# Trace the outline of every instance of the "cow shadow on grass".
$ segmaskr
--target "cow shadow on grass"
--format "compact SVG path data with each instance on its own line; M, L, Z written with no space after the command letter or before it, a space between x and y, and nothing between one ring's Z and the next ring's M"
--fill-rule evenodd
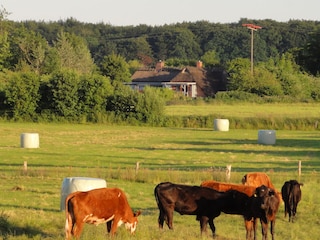
M50 237L49 235L41 230L37 227L31 226L24 226L26 227L17 226L11 222L10 223L9 215L8 215L3 212L1 213L0 214L0 238L3 239L8 239L12 237L10 236L20 236L25 235L29 237L27 238L33 238L33 237L41 235L43 237Z

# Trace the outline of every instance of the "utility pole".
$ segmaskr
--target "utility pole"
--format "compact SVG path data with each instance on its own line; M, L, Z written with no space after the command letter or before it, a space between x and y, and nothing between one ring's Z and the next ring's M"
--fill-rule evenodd
M251 30L251 73L253 76L253 43L254 41L253 42L254 36L253 31L256 31L262 28L262 27L257 25L251 24L242 24L242 26L246 27Z

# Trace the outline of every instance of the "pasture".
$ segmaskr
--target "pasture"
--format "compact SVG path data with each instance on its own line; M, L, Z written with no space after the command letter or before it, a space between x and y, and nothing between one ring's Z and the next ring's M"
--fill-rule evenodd
M163 181L199 185L201 181L211 179L225 181L225 165L232 165L231 182L240 184L243 174L253 171L263 171L267 173L279 191L285 180L296 179L304 183L302 190L302 200L298 207L297 219L295 223L290 223L284 217L284 207L282 203L277 216L276 229L276 239L312 240L320 235L320 204L319 200L320 182L320 131L287 131L277 130L277 141L275 145L257 145L257 130L249 130L231 129L227 132L218 132L208 129L159 128L88 124L50 124L8 123L0 122L0 180L1 184L0 197L0 239L64 239L64 212L60 211L60 192L62 180L66 177L74 176L95 177L106 179L108 187L119 187L127 193L129 203L134 210L141 209L143 213L140 217L136 235L130 237L122 225L119 229L115 239L162 239L166 240L177 239L211 239L211 235L201 237L199 223L195 220L195 216L186 216L174 215L174 231L169 231L166 226L163 231L159 231L157 223L158 211L153 194L153 190L156 184ZM217 239L245 239L244 221L240 216L222 215L215 219ZM40 148L34 149L20 148L20 133L37 132L40 137ZM81 239L110 239L105 235L106 229L104 225L94 226L86 225ZM302 175L298 176L298 161L302 161ZM22 167L25 161L28 165L27 171ZM262 238L258 224L258 239ZM135 168L139 161L139 169Z

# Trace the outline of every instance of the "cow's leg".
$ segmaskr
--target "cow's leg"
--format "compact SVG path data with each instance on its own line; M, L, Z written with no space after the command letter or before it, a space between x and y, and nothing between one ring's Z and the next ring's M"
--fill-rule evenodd
M207 224L209 220L209 225L211 221L208 217L204 216L197 216L197 220L199 220L200 224L200 230L201 234L207 234ZM211 225L210 226L211 228Z
M287 217L288 209L288 207L286 201L285 202L285 219Z
M209 225L212 232L213 239L216 235L215 232L216 229L215 228L214 222L214 218L209 218ZM205 224L205 228L206 226L208 224Z
M164 212L160 210L158 220L158 224L160 229L164 229L163 228L165 217Z
M106 222L107 232L110 233L112 225L113 220Z
M292 210L292 222L294 222L296 214L297 205L295 204L294 203Z
M119 222L121 219L120 217L116 215L112 221L111 228L110 232L112 236L114 236L117 230Z
M272 238L272 240L276 239L275 238L274 236L275 230L275 219L271 221L270 224L270 231Z
M262 230L262 240L267 240L268 227L268 223L267 220L264 220L260 219Z
M245 219L246 236L246 240L252 240L253 231L253 227L254 223L253 224L253 219L249 220Z
M289 218L289 222L293 221L292 220L292 209L293 208L289 207L288 212Z
M166 211L166 224L168 225L169 229L173 229L173 209L168 209L170 210Z
M74 225L73 226L73 235L77 238L75 239L79 239L82 231L83 230L84 222L80 220L76 220Z
M257 218L253 218L252 220L253 236L254 234L253 239L256 240L257 238Z

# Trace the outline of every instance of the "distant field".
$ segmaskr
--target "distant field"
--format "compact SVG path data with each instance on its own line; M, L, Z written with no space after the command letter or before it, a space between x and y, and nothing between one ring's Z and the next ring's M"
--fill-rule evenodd
M165 111L167 115L172 116L179 116L198 115L202 116L216 114L220 115L225 118L230 117L291 117L296 118L303 117L320 117L320 103L300 103L286 104L282 103L272 104L262 104L246 103L224 104L220 104L210 104L188 105L174 105L166 106Z
M152 191L157 183L164 181L199 185L203 180L212 179L225 181L225 166L232 164L231 182L239 183L245 173L253 171L264 171L270 176L276 188L280 189L285 180L296 179L304 183L302 190L302 201L298 208L297 222L292 224L284 218L283 205L280 206L276 226L276 239L305 240L312 240L320 236L319 220L320 212L319 194L320 190L320 135L319 131L277 131L277 141L275 145L257 145L257 130L231 129L227 132L216 132L211 129L177 128L161 128L101 125L97 124L41 124L0 122L0 181L1 185L0 196L0 239L16 240L39 239L53 240L64 239L64 212L59 212L61 183L65 177L75 176L96 177L106 179L108 187L121 187L127 194L129 202L134 210L141 209L143 213L135 236L131 236L121 227L115 240L131 239L144 240L157 239L168 240L185 239L192 240L213 238L200 235L199 225L194 216L181 216L175 213L174 220L175 231L170 231L166 228L162 232L158 230L157 220L158 212ZM242 217L223 214L215 220L219 240L236 240L245 238L244 223ZM40 149L28 149L20 148L20 133L37 132L40 137ZM105 226L92 226L86 225L82 240L112 239L105 236ZM298 161L302 161L302 175L298 176ZM25 161L28 165L27 171L22 170ZM258 229L258 239L261 239L260 223ZM137 161L141 167L136 170Z

